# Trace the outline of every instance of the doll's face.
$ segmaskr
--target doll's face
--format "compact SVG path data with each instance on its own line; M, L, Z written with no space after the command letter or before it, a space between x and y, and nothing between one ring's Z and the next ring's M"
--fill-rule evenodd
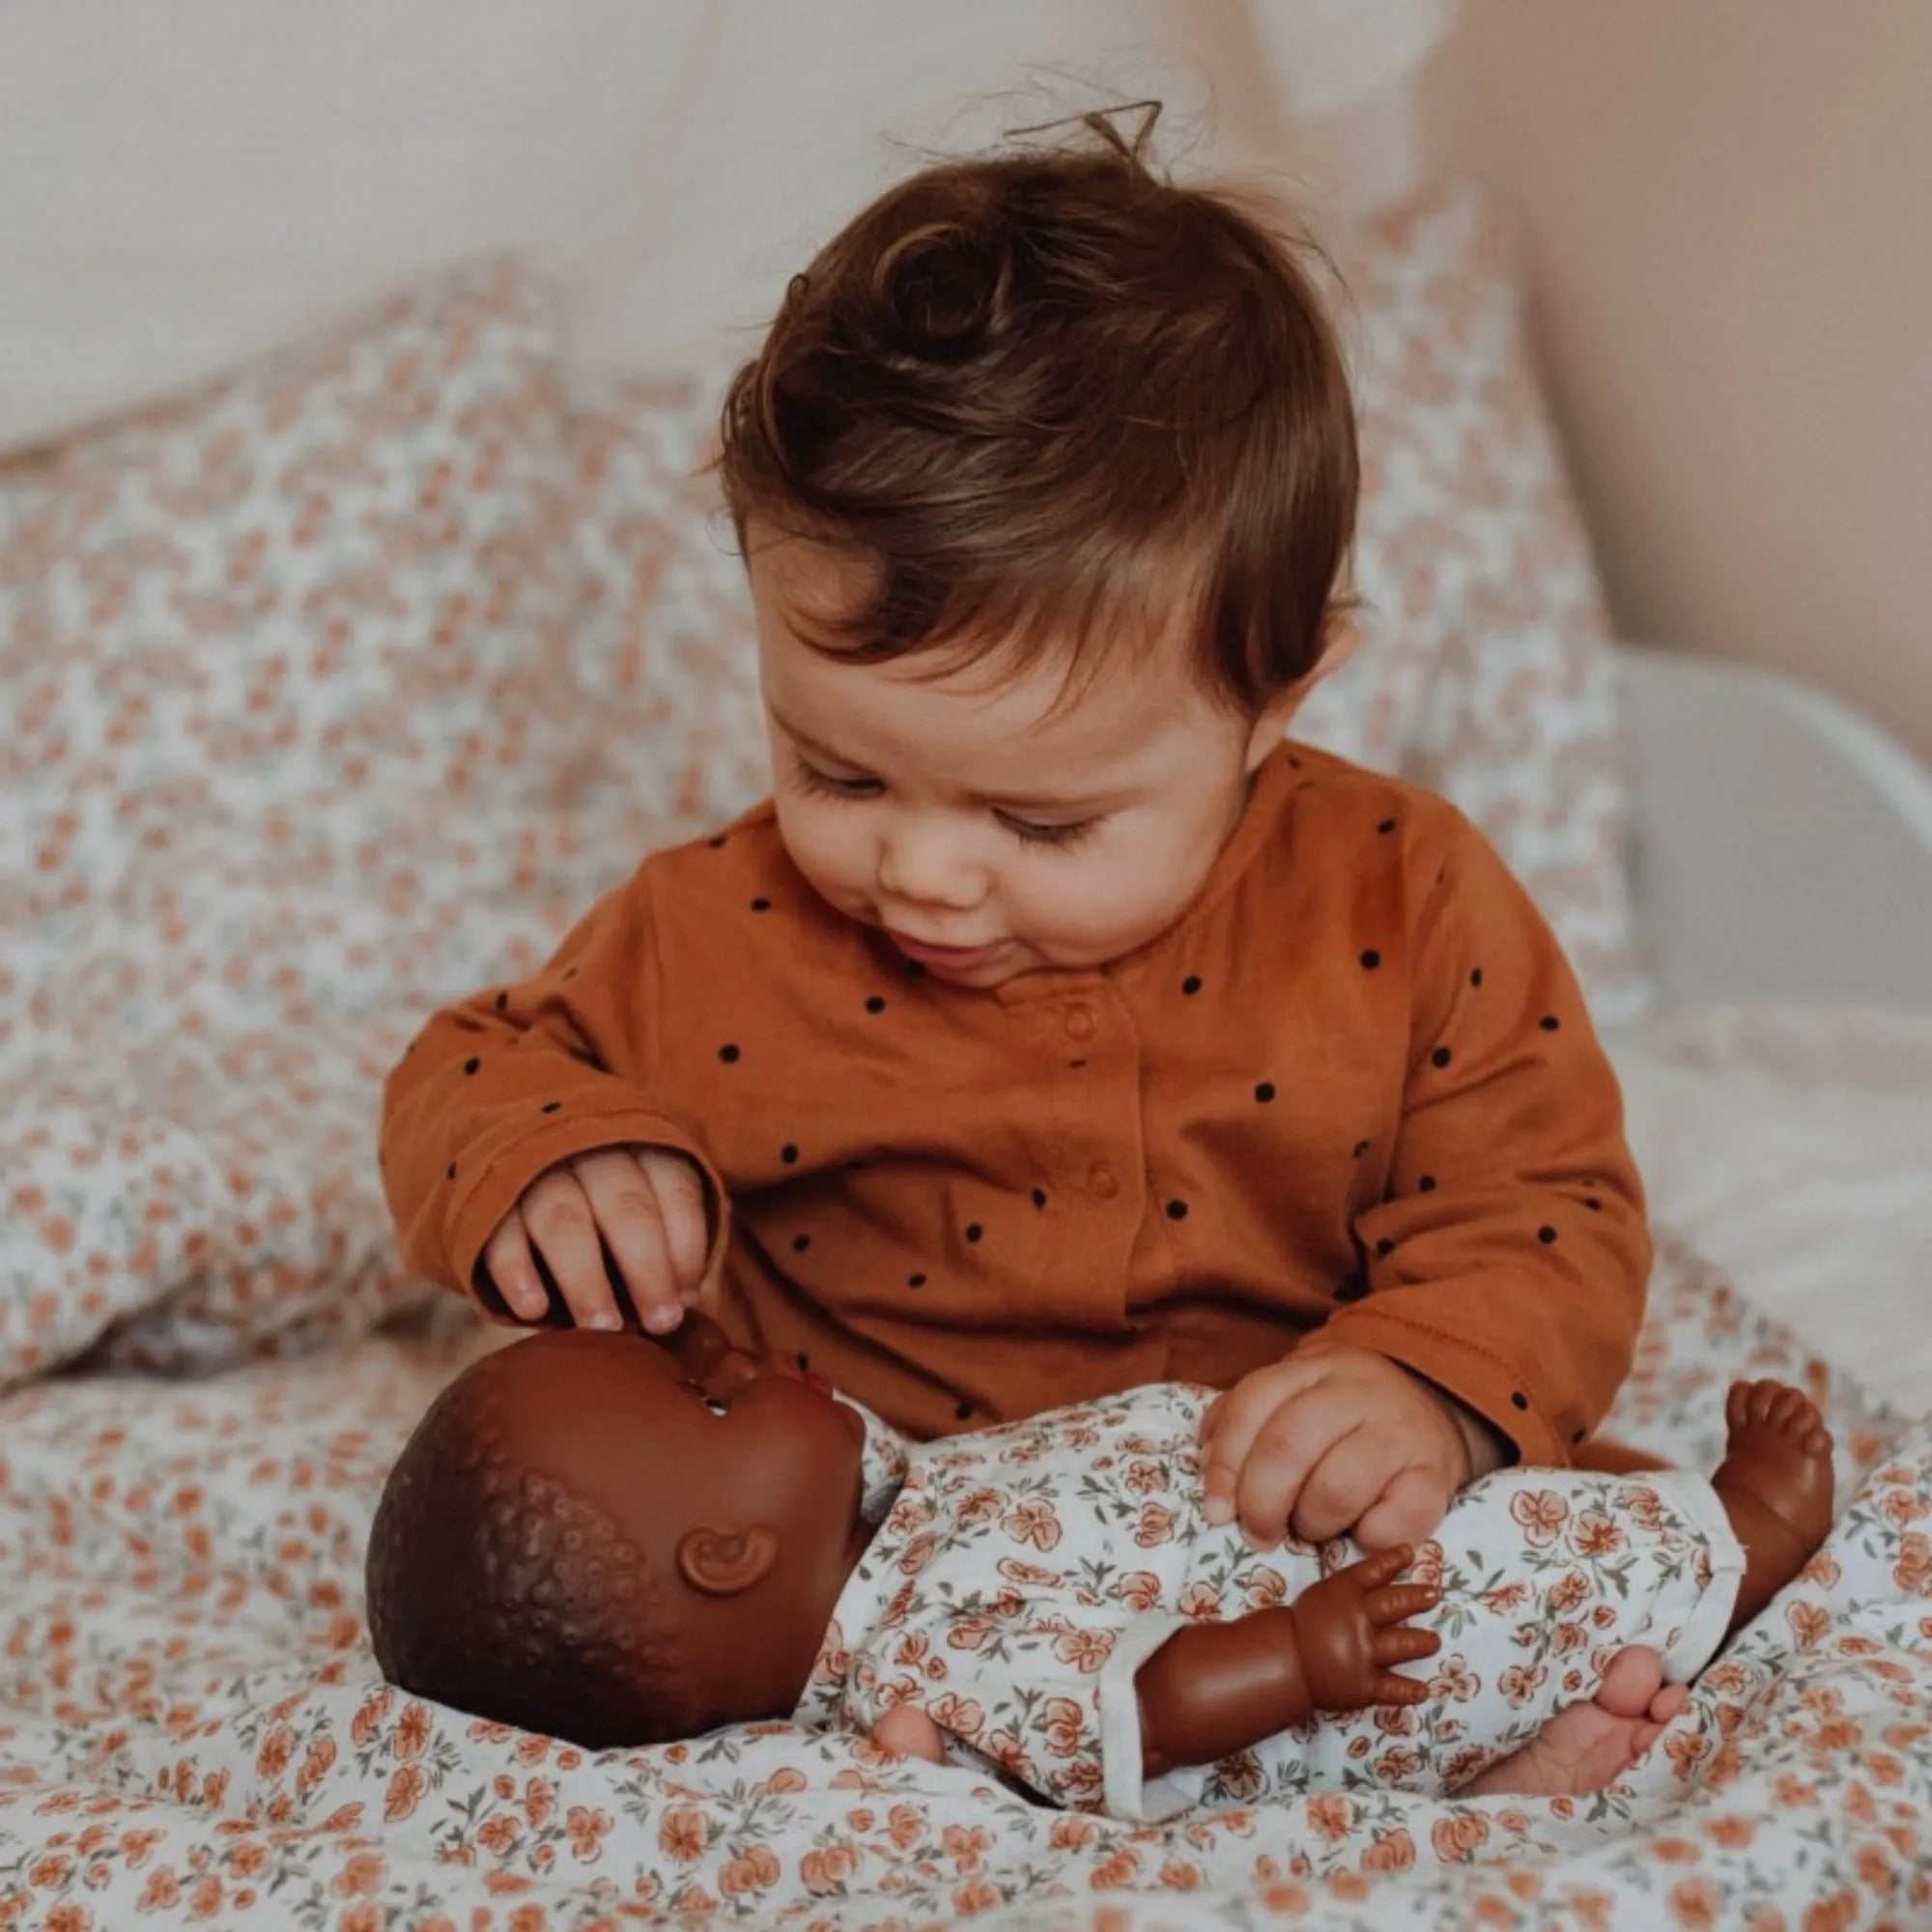
M740 1718L786 1715L800 1694L842 1585L870 1532L861 1518L865 1420L821 1384L752 1366L747 1358L686 1358L641 1336L575 1330L539 1334L490 1358L497 1439L524 1468L541 1472L596 1508L679 1604L679 1654L708 1693L704 1727Z

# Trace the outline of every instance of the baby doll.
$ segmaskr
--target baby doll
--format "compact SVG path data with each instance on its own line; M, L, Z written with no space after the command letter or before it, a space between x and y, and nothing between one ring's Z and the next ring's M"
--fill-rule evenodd
M1097 116L1091 140L1024 146L923 170L861 211L800 273L723 411L720 480L746 563L773 796L726 826L642 859L523 981L486 986L432 1015L387 1079L380 1151L387 1198L409 1265L507 1320L619 1325L607 1256L647 1330L668 1333L701 1291L742 1342L813 1365L898 1428L938 1436L1173 1378L1228 1391L1204 1423L1208 1513L1260 1536L1420 1543L1463 1482L1505 1462L1558 1466L1578 1456L1629 1370L1651 1250L1613 1075L1555 937L1489 842L1447 801L1285 736L1302 704L1355 648L1349 561L1359 477L1352 406L1315 256L1236 196L1167 182Z
M1521 1470L1490 1478L1458 1501L1407 1583L1408 1548L1351 1563L1343 1546L1262 1550L1204 1520L1196 1441L1205 1391L1164 1383L910 1451L882 1434L879 1453L901 1463L867 1472L867 1419L822 1383L633 1338L580 1331L538 1336L482 1359L439 1396L396 1463L371 1533L367 1613L383 1670L414 1693L600 1748L692 1736L732 1722L783 1718L860 1730L896 1751L987 1761L1046 1801L1133 1817L1302 1786L1373 1780L1430 1791L1592 1788L1624 1768L1682 1701L1659 1677L1684 1682L1809 1558L1831 1520L1830 1439L1804 1395L1765 1381L1731 1391L1729 1454L1709 1484L1673 1470L1638 1480ZM1430 1683L1392 1668L1446 1650Z

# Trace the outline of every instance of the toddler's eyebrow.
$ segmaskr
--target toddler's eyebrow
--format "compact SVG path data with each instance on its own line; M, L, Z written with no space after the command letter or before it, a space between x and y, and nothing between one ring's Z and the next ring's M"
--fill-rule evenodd
M1118 787L1103 793L1058 796L1037 791L1022 793L976 792L977 802L1006 809L1024 807L1053 810L1077 810L1094 811L1122 803L1137 794L1130 788ZM793 724L774 706L769 707L772 718L799 746L827 762L855 771L863 770L862 764L834 750Z

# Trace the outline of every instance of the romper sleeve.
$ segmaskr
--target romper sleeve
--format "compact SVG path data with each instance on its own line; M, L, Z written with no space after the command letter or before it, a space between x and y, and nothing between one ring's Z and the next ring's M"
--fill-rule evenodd
M1652 1256L1641 1183L1624 1137L1622 1096L1564 954L1528 895L1479 833L1452 806L1415 818L1406 867L1409 884L1406 945L1410 1019L1401 1120L1384 1200L1353 1218L1368 1293L1337 1311L1306 1347L1357 1346L1384 1354L1436 1384L1492 1424L1524 1463L1561 1466L1604 1416L1632 1363Z
M1139 1668L1185 1620L1161 1610L1136 1614L1114 1606L1075 1605L1072 1596L1025 1590L959 1600L949 1605L933 1648L944 1658L945 1677L939 1685L903 1666L910 1652L901 1630L874 1648L870 1668L857 1673L867 1691L857 1710L868 1725L900 1701L917 1701L960 1756L986 1761L1050 1804L1137 1820L1161 1818L1195 1802L1207 1773L1193 1768L1150 1780L1143 1776L1143 1741L1134 1681Z
M705 1274L716 1269L729 1234L725 1187L696 1127L656 1090L664 1000L653 925L649 861L629 881L606 896L570 931L542 971L525 982L488 989L434 1013L384 1082L380 1141L385 1195L409 1267L451 1289L491 1288L476 1281L482 1250L501 1220L539 1174L571 1156L616 1145L660 1146L689 1155L704 1178L711 1238Z

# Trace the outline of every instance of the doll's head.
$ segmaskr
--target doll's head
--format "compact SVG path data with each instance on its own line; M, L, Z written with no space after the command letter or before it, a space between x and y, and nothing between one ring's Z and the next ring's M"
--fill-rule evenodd
M722 1375L638 1335L571 1331L537 1334L480 1360L450 1383L424 1415L391 1472L372 1530L367 1565L368 1616L377 1660L391 1682L441 1703L599 1749L696 1735L728 1722L786 1717L797 1704L840 1590L870 1533L861 1517L863 1416L817 1386L782 1373Z

